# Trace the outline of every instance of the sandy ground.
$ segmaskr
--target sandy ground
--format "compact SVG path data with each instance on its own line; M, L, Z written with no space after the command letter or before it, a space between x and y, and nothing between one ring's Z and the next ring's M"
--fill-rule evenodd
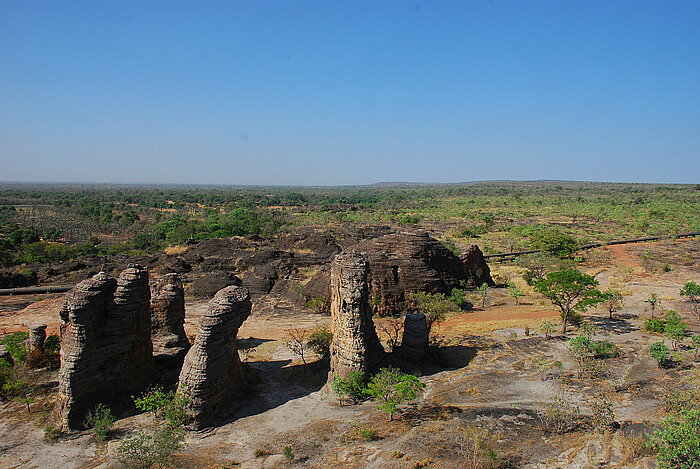
M421 378L427 387L421 399L407 408L396 422L389 422L370 401L357 406L340 406L323 386L325 372L320 363L304 367L283 344L288 328L314 328L329 322L327 317L283 311L253 314L240 330L239 338L256 338L258 344L245 358L258 380L241 398L232 421L208 432L188 434L182 467L241 468L287 467L288 463L282 454L285 446L293 448L295 466L315 468L360 468L461 467L456 442L461 427L477 424L499 438L501 451L519 455L519 467L536 469L553 468L588 468L605 460L609 467L652 467L650 460L626 461L623 432L607 435L577 432L561 436L538 430L537 413L562 390L562 383L568 380L567 397L585 415L590 413L590 397L601 391L600 386L575 378L576 365L563 339L546 339L536 331L543 320L557 320L557 310L529 292L517 306L504 290L492 291L484 308L451 316L435 329L448 345L443 352L450 368ZM600 327L601 336L616 343L623 352L619 358L609 359L610 383L625 383L609 393L617 420L625 428L659 420L663 405L659 398L663 386L681 379L675 370L660 370L647 354L649 344L661 339L641 331L642 321L650 315L645 299L654 291L662 298L661 310L678 309L695 332L700 331L697 320L687 313L687 304L677 295L682 284L700 277L697 264L687 265L677 259L690 249L697 249L698 241L685 241L624 245L598 249L582 269L597 276L603 288L611 286L625 290L625 308L611 321L603 307L589 313L586 318ZM44 404L37 403L38 412L28 420L18 402L3 403L0 412L0 467L25 468L60 468L117 467L113 452L118 442L97 445L88 433L76 433L52 445L44 442L41 417L50 406L50 395ZM19 310L0 306L0 330L15 330L34 322L46 322L55 331L60 296L39 301ZM197 320L205 310L206 302L188 303L187 331L195 335ZM118 420L117 431L125 433L150 422L147 416L139 415ZM651 269L645 258L650 252L673 267L667 272ZM379 438L370 442L356 437L358 428L373 428ZM494 273L513 269L508 266L493 265ZM263 450L272 454L256 458L256 450Z

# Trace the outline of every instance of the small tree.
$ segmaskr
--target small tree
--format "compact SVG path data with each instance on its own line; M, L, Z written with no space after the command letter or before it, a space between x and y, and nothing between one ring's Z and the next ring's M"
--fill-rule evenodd
M412 375L403 373L392 368L382 368L379 373L372 377L367 387L368 394L380 402L378 409L388 413L391 421L399 406L405 402L415 399L420 391L424 389L425 385L416 377Z
M345 400L349 400L353 402L360 402L365 399L367 395L366 380L365 373L360 371L352 371L344 378L337 375L331 385L333 392L338 396L341 406Z
M671 340L673 350L677 350L677 345L685 340L687 326L683 321L679 314L675 311L671 310L665 314L664 334Z
M317 354L321 360L327 360L330 356L330 346L333 336L327 327L323 326L316 329L309 337L307 343L307 347Z
M551 337L556 331L556 327L554 322L548 320L541 323L540 328L539 327L540 332L544 334L546 339L549 340Z
M95 436L98 440L103 442L108 440L110 431L114 425L115 419L109 407L100 403L91 411L88 414L85 422L87 427L92 429Z
M477 293L481 300L482 305L481 303L482 308L486 306L485 305L488 295L489 289L489 285L486 283L481 283L483 284L476 289Z
M551 272L544 277L534 282L534 287L560 309L562 321L562 333L566 333L568 323L576 313L583 313L589 308L604 301L603 294L597 287L599 283L591 276L574 269L566 269L559 271Z
M429 331L431 331L434 324L442 322L450 312L457 311L459 307L443 295L439 293L433 294L425 292L414 292L411 297L417 311L425 314Z
M618 290L614 289L609 289L604 292L605 304L608 310L610 319L613 319L613 313L620 311L624 305L624 297L622 293Z
M387 344L390 350L394 351L400 346L401 342L402 333L404 326L404 317L399 318L388 318L379 324L379 328L387 337Z
M651 309L651 316L652 320L654 318L654 314L656 307L660 306L661 302L661 301L656 293L651 293L647 299L644 301L649 304Z
M287 330L288 337L287 341L284 342L288 349L301 358L303 364L306 365L305 354L309 335L309 331L305 329L295 328Z
M524 296L525 293L513 283L509 281L508 286L508 292L511 297L515 299L515 304L518 305L519 303L519 298L523 296Z
M700 321L700 286L695 282L687 282L681 290L680 295L688 298L691 306L691 311Z

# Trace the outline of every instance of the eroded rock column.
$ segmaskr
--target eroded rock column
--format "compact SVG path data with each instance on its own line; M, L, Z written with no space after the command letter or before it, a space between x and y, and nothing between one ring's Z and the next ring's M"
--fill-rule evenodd
M47 336L46 332L47 326L46 324L36 324L29 326L29 334L27 343L29 353L36 351L39 353L43 353L44 349L44 344Z
M174 273L170 273L163 276L153 283L151 294L151 337L155 364L159 372L166 370L176 370L178 374L190 345L184 330L185 316L185 298L182 283L178 275Z
M179 379L178 391L188 398L187 411L192 420L192 428L202 428L215 423L216 419L230 413L235 404L233 400L240 391L243 383L243 374L236 344L236 339L239 328L251 313L251 302L248 290L237 286L229 286L219 291L211 301L207 313L201 318L199 330L195 340L185 358Z
M429 341L429 330L426 317L423 313L410 313L405 316L403 337L400 351L402 358L410 362L419 363L425 359Z
M329 383L337 376L345 377L352 371L359 371L370 373L378 367L384 352L383 348L377 336L372 317L372 310L369 304L368 265L361 253L354 252L337 255L331 266L331 330L333 334L330 350L330 364Z
M62 430L77 429L83 427L86 415L100 402L116 409L131 401L131 396L144 390L153 378L148 278L147 270L138 265L130 264L117 280L102 272L80 283L66 295L60 315L63 322L61 326L61 367L59 371L58 399L52 416L55 423Z

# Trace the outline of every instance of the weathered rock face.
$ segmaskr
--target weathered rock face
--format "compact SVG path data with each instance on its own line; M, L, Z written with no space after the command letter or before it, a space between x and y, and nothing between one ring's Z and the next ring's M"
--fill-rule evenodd
M400 350L402 358L413 363L417 363L424 360L427 352L429 336L429 329L427 323L426 316L421 313L410 313L406 315L404 323L404 331Z
M144 390L153 378L148 276L148 271L140 266L131 264L116 280L103 272L81 282L66 295L60 315L63 321L61 328L61 367L59 373L58 400L54 409L53 418L58 427L64 430L82 428L87 413L99 402L114 408L129 400L130 396Z
M40 353L44 351L44 344L47 336L46 332L47 326L46 324L38 324L29 326L29 334L27 343L29 354L36 350Z
M362 254L353 252L336 255L331 267L331 330L333 337L330 348L330 364L329 383L337 376L345 377L352 371L360 371L370 373L376 370L383 357L384 350L377 336L372 317L372 312L369 302L369 294L368 281L369 267Z
M462 253L460 257L465 267L466 272L468 276L467 281L467 285L473 287L478 287L485 283L491 286L496 286L490 274L490 269L481 250L476 244L472 244Z
M179 370L190 345L184 330L185 314L185 298L182 283L178 275L174 273L169 273L155 281L151 290L151 338L155 363L158 370L169 369L175 369Z
M231 409L234 397L241 389L243 382L243 375L236 345L236 338L239 328L251 313L251 302L249 293L244 287L230 286L219 291L210 303L207 313L201 318L199 330L193 345L187 354L180 374L178 391L188 398L187 412L192 419L194 428L201 428L212 424L218 416L222 416Z
M472 276L461 260L437 240L422 232L407 233L403 232L387 235L355 245L352 250L362 252L369 266L369 274L370 294L375 313L381 315L396 315L405 312L409 306L407 293L413 291L423 291L449 294L452 288L459 288L462 282L469 283Z

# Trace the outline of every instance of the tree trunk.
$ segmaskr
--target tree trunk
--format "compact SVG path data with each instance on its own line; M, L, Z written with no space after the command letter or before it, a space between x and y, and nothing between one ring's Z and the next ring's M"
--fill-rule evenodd
M565 313L563 318L562 331L563 334L566 334L567 330L568 314L569 313Z

